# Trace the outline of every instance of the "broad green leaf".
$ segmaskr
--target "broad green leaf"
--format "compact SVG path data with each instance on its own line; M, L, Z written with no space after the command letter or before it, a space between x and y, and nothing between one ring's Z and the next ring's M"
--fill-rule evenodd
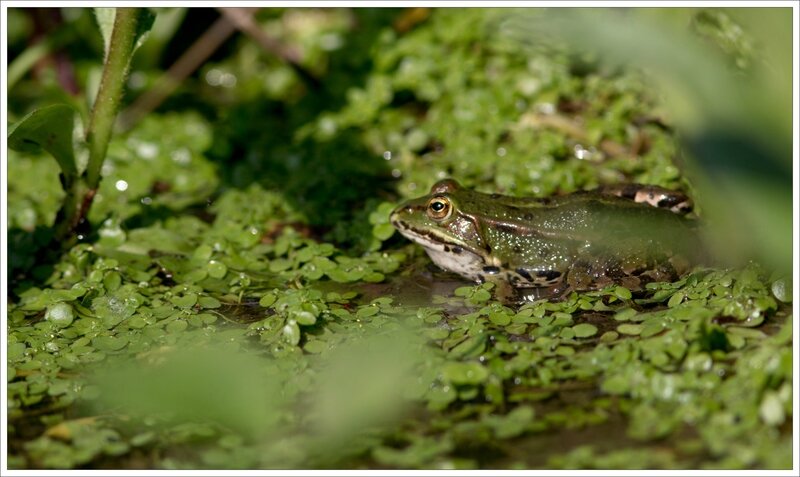
M55 158L65 176L70 177L78 176L73 146L73 134L75 111L71 106L64 104L57 104L38 109L28 114L12 127L8 136L8 145L12 150L35 153L43 149Z

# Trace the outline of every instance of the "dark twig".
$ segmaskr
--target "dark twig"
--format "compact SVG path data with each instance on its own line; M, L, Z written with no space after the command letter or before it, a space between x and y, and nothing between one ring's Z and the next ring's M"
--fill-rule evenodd
M186 78L210 57L236 30L231 20L225 16L221 17L191 45L189 49L171 66L167 72L160 77L152 88L141 96L125 111L120 116L120 126L122 130L129 130L150 112L156 109L180 84Z

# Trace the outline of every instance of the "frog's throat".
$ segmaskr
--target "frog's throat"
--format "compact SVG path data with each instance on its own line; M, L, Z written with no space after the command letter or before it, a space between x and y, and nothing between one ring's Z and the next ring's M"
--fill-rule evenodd
M450 235L438 232L436 229L420 229L416 228L404 221L400 220L396 220L392 223L402 235L426 248L427 251L431 251L447 254L451 254L455 257L462 255L473 255L479 258L484 263L491 265L496 265L493 263L488 263L495 261L489 255L486 250L456 239Z
M498 269L494 258L487 255L484 251L455 240L450 237L434 233L428 230L417 230L405 224L396 225L399 231L409 239L421 245L434 263L441 268L468 278L476 282L485 282L485 270L488 265L494 269Z

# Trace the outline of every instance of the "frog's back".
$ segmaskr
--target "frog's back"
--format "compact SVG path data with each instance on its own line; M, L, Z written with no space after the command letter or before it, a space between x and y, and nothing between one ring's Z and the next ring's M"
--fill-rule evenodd
M694 208L693 200L682 192L668 189L653 185L633 183L603 185L592 190L579 191L569 194L539 198L535 197L517 197L491 193L490 198L505 205L536 208L541 207L548 207L567 204L571 202L607 197L616 197L627 201L667 210L680 215L686 215L692 212Z
M517 288L557 286L571 279L577 280L576 288L596 288L615 281L632 286L642 282L634 276L652 273L652 279L672 279L684 272L687 264L696 261L699 246L695 230L696 221L665 208L661 208L620 197L591 192L564 196L561 200L542 202L519 202L508 206L486 229L487 241L499 263L498 268L508 271L507 280Z

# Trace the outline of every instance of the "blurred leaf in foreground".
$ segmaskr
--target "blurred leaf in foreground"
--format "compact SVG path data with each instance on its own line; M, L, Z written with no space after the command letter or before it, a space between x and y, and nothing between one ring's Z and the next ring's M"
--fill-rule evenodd
M307 373L297 374L292 366L243 351L216 345L199 348L148 353L140 358L145 362L106 367L94 377L101 390L98 404L100 413L110 410L133 418L132 425L159 421L168 426L211 425L221 432L232 431L248 441L256 443L262 451L259 457L261 467L306 467L340 459L364 449L358 442L388 429L410 402L404 391L419 381L413 371L425 356L425 347L412 334L393 329L391 336L386 334L351 340L322 355L322 361L308 361L317 368L313 382L308 382ZM297 367L305 368L305 359L298 356ZM291 443L292 451L286 452L287 443Z

